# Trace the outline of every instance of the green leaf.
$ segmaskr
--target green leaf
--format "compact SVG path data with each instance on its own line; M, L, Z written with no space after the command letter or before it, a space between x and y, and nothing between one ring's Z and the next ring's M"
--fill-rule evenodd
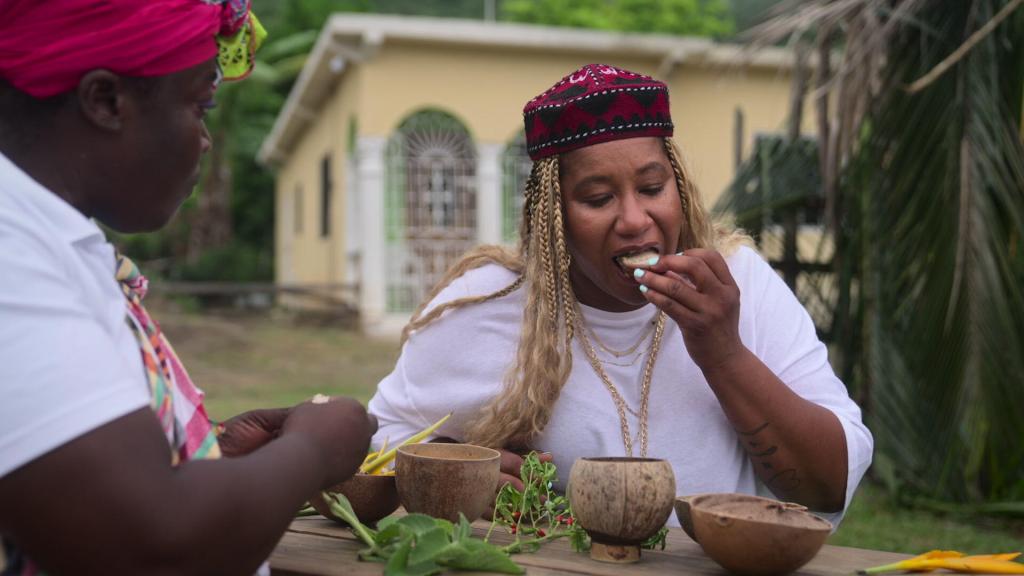
M347 498L343 494L326 492L321 492L322 497L327 501L332 512L340 517L351 526L352 529L363 542L372 548L375 546L375 533L360 522Z
M437 519L434 519L436 526L443 529L446 535L446 536L450 537L453 533L454 529L454 524L446 519L435 518Z
M471 525L464 515L460 511L459 516L459 521L457 525L455 525L452 535L452 540L456 542L462 542L472 537L472 529Z
M404 516L397 520L398 524L410 530L415 535L419 535L427 532L437 527L437 520L430 516L423 514L415 513Z
M513 562L509 556L493 546L478 540L467 540L453 545L451 558L444 562L446 566L460 570L466 570L495 572L509 574L524 574L523 568Z
M399 516L392 515L384 518L377 522L377 531L382 531L393 525L397 523L400 518Z
M412 547L413 539L411 535L406 535L391 554L385 566L384 572L385 576L399 576L404 575L408 564L408 560Z
M427 561L421 563L408 565L401 573L404 576L427 576L440 573L443 571L443 567L432 561Z
M403 534L413 535L410 530L397 523L389 523L389 525L382 529L378 530L374 538L375 541L379 547L383 547L387 545L393 540L400 539Z
M436 527L418 536L415 541L415 545L412 550L409 556L409 564L418 564L429 561L433 561L445 548L450 542L447 534L443 527L435 526Z

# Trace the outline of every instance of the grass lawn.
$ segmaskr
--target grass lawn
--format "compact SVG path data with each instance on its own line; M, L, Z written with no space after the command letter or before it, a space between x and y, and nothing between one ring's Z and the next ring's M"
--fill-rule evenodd
M829 544L916 554L934 549L957 550L966 553L1024 552L1024 522L1010 522L987 518L958 518L954 516L935 514L927 511L903 509L895 505L883 489L866 481L860 487L839 529L829 540Z
M251 408L291 405L310 398L316 393L349 395L365 402L371 397L378 381L392 369L398 350L397 342L374 342L347 330L296 325L291 319L262 316L226 317L178 313L171 308L153 311L198 385L206 390L208 410L212 418L223 419ZM844 521L829 543L839 545L911 553L918 553L937 548L958 550L967 553L1024 551L1024 523L1009 523L986 519L963 519L896 507L881 488L866 484L861 486Z
M378 382L391 371L398 354L398 342L370 342L352 331L296 325L289 319L274 319L264 316L232 317L173 313L163 309L154 313L194 380L206 393L206 406L211 419L224 419L253 408L288 406L307 400L317 393L351 396L365 403L371 398Z

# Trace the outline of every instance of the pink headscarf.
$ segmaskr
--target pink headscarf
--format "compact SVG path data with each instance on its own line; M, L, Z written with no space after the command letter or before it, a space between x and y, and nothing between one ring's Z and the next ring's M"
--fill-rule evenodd
M91 70L102 68L121 75L146 77L170 74L199 64L217 55L216 35L231 36L247 22L250 0L3 0L0 4L0 76L20 90L38 98L50 97L73 89L84 74Z

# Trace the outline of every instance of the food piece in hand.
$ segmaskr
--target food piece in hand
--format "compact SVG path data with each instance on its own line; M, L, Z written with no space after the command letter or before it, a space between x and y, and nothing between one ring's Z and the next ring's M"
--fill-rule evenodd
M653 249L646 249L640 251L618 256L616 259L620 266L630 269L643 268L648 267L651 259L659 256L659 253Z

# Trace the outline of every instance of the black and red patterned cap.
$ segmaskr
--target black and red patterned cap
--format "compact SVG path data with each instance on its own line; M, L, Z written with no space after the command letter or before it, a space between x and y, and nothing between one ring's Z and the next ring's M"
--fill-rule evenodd
M523 109L528 154L534 161L594 144L615 140L647 136L667 137L673 134L667 85L650 77L604 64L589 64L568 75L542 94L529 101Z

